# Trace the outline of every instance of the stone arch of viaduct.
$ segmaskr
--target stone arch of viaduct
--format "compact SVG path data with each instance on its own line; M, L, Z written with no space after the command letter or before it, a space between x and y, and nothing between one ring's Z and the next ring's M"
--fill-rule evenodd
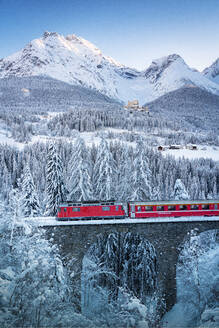
M127 223L121 224L98 224L87 225L89 224L52 226L45 227L48 238L53 238L53 242L58 245L62 258L67 262L74 259L72 268L77 278L78 288L80 288L80 274L82 271L82 263L84 256L89 248L96 240L98 234L117 232L131 232L145 237L155 248L157 256L158 266L158 282L163 291L163 296L166 302L168 312L176 302L176 267L181 246L191 230L196 228L198 233L210 230L219 229L219 221L201 221L197 222L189 221L187 222L174 222L152 223L141 223L131 224Z

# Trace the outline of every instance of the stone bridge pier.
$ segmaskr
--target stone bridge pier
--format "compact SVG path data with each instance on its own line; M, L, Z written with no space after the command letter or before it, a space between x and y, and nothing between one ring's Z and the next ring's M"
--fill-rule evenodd
M96 242L98 234L109 234L114 232L119 233L119 232L124 233L129 232L143 236L146 239L154 246L157 255L158 273L158 283L163 292L163 297L166 303L166 310L169 311L176 302L176 268L179 254L182 245L191 230L196 228L198 234L205 231L219 229L219 221L199 221L197 222L190 221L186 222L178 222L144 223L104 224L89 224L52 226L45 227L48 238L53 238L53 242L58 245L61 255L65 262L72 261L71 267L74 272L76 284L78 285L78 290L80 290L81 275L82 269L82 263L84 256L92 244Z

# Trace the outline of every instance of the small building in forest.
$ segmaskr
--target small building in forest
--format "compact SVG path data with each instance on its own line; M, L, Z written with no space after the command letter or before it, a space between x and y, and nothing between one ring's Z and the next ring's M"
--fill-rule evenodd
M128 103L125 107L124 105L124 108L131 109L139 109L140 107L139 108L139 104L138 100L134 100L132 101L128 101Z
M132 101L128 101L128 104L125 106L124 107L125 109L134 110L140 111L144 112L149 113L149 108L146 106L139 106L139 102L138 100L134 100Z
M159 151L164 151L170 147L168 146L159 145L158 148Z
M174 145L170 145L169 148L170 149L171 149L178 150L176 149L181 149L184 147L182 145L178 145L172 144Z
M187 144L186 147L186 149L195 150L197 150L197 148L198 150L197 145L191 144Z

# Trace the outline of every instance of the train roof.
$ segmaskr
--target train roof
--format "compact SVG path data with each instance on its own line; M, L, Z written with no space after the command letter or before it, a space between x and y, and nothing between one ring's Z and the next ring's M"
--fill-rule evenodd
M211 200L165 200L157 201L159 200L139 201L131 201L127 202L130 204L135 205L164 205L191 204L207 204L218 203L219 205L219 199L213 199ZM93 200L95 201L83 201L79 202L73 201L67 201L60 203L59 207L78 206L88 206L95 205L93 206L104 205L116 205L127 204L127 203L126 201L117 201L113 200L103 201L99 201Z
M165 205L186 204L206 204L219 203L219 199L213 200L214 199L210 200L170 200L152 201L154 200L148 201L130 201L129 203L133 205Z
M73 201L69 201L61 202L59 206L61 207L76 206L83 206L88 205L86 206L97 205L119 205L125 203L121 201L110 200L106 201L99 201L93 200L95 201L83 201L79 202Z

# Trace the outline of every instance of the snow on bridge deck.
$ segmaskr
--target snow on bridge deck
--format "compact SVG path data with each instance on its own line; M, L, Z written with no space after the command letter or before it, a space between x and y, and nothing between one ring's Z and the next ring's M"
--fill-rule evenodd
M84 225L96 225L119 224L125 224L150 223L185 222L198 222L205 221L203 222L212 221L219 221L219 216L206 217L202 216L197 216L199 217L186 217L176 218L172 217L160 218L150 218L132 219L128 218L124 219L106 219L84 220L79 220L63 221L59 221L54 217L44 217L26 218L25 221L34 225L39 226L57 226Z

